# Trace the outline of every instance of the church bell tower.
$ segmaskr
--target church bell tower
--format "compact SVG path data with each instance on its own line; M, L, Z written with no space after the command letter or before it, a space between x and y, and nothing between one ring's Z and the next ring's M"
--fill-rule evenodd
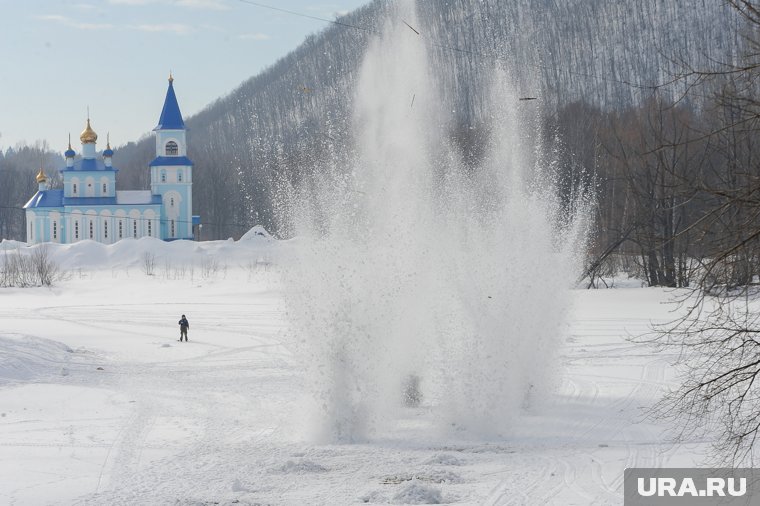
M185 239L193 239L192 206L192 171L193 163L187 156L186 128L178 104L173 85L174 79L170 73L168 89L158 124L154 129L156 142L156 158L150 163L151 177L151 190L153 195L160 196L162 204L161 221L161 238L166 240Z

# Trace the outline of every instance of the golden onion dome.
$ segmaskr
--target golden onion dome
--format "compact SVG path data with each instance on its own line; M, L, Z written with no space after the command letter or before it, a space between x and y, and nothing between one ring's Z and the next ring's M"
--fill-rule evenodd
M47 177L45 173L43 168L40 168L40 169L36 177L37 184L38 183L43 183L47 181Z
M89 118L88 117L86 127L80 135L80 139L83 144L90 143L95 143L98 137L95 131L91 127Z

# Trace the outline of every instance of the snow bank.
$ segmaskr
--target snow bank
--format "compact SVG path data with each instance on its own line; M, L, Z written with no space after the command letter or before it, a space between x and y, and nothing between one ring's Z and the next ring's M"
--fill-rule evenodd
M36 380L57 375L67 375L68 367L73 350L62 343L40 338L20 336L16 338L5 336L0 336L0 385L8 383Z
M413 482L394 495L392 499L392 504L445 504L440 490L436 488L416 482Z
M328 469L321 465L308 460L297 461L289 461L277 468L273 471L277 473L288 474L322 473L328 471Z
M254 226L240 240L210 241L201 242L182 240L168 242L149 237L144 237L139 239L127 238L109 245L87 240L71 244L46 243L30 245L19 241L3 240L0 244L0 252L17 253L23 255L31 255L36 249L45 248L54 262L62 269L68 271L87 269L117 269L142 268L149 262L159 269L169 266L200 266L212 259L216 259L225 266L230 265L246 266L252 262L256 264L268 264L273 262L278 243L262 226Z
M275 239L261 226L255 226L243 235L240 239L240 241L258 240L265 239L268 241L272 241Z
M455 466L459 466L463 465L462 460L452 455L448 454L437 454L425 461L425 465L436 465Z

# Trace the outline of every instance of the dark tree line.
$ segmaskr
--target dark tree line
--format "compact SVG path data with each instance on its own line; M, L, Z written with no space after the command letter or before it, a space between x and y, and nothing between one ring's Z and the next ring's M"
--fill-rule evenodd
M556 126L564 139L582 136L587 142L565 141L566 158L562 168L563 189L580 184L593 185L597 198L597 231L587 273L591 281L622 268L636 273L651 286L687 287L695 283L740 286L750 283L760 272L760 264L755 246L758 238L751 233L757 226L757 183L760 175L757 113L737 91L736 77L722 76L722 83L712 100L702 100L699 109L684 100L677 102L662 98L655 92L643 105L618 112L606 112L578 103L559 110ZM583 118L584 128L578 128L578 118Z
M24 212L20 209L34 194L39 189L35 177L42 167L49 179L49 184L56 185L60 184L61 179L58 170L64 163L63 157L50 151L49 147L44 143L38 143L33 146L21 146L14 148L9 148L4 152L0 150L0 240L5 239L25 240L26 236Z

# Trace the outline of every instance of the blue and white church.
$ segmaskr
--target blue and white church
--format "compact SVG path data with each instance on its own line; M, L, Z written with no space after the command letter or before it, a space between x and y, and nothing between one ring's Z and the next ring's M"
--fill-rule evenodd
M38 191L25 205L28 243L52 242L65 244L88 240L109 244L125 238L153 237L165 240L194 239L194 222L199 224L199 216L192 216L192 173L193 163L187 156L186 128L180 111L170 75L168 88L158 124L155 128L156 157L150 164L151 190L121 191L116 190L116 174L119 170L112 165L113 151L109 142L99 156L96 147L97 135L91 126L89 117L80 138L82 145L81 157L77 160L70 141L65 155L66 165L60 171L63 177L63 189L48 189L48 176L41 169L37 175Z

